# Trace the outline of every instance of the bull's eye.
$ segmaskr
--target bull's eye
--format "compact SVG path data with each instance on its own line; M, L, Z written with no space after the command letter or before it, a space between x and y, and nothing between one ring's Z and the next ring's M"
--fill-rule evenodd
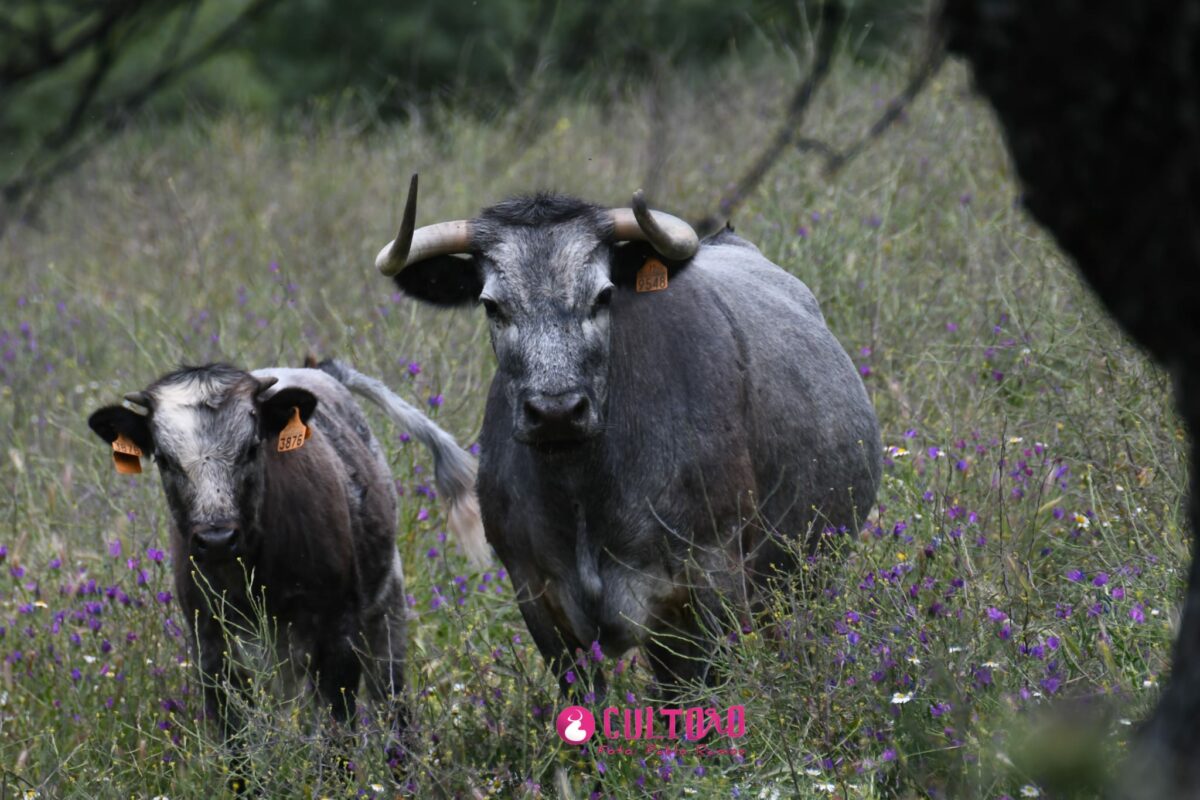
M593 303L592 314L594 316L610 306L613 292L613 288L609 286L603 289L596 297Z
M161 452L156 451L153 456L154 461L162 470L170 472L178 469L177 463L169 456Z
M242 458L243 463L248 463L252 462L256 459L259 452L259 443L256 441L243 451Z
M480 302L483 306L488 319L494 322L504 322L504 316L495 300L489 297L481 297Z

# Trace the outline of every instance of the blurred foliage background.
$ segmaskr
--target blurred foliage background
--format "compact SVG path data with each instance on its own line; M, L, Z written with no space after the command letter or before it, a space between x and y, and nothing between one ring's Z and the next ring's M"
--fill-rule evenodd
M363 0L6 0L0 7L0 192L10 205L74 166L116 130L148 115L161 122L199 114L255 113L280 126L294 122L297 114L333 114L350 104L371 121L418 115L432 104L453 104L456 112L487 116L565 94L585 94L602 102L630 83L655 83L669 72L703 82L730 55L745 63L805 51L824 0L614 0L602 4L564 0L463 0L389 5ZM885 55L924 19L927 0L846 0L841 6L846 53L871 62Z
M548 186L608 205L625 204L636 186L690 220L717 208L789 121L831 29L837 56L777 163L735 211L737 231L810 286L868 388L882 424L888 461L877 522L844 553L768 598L773 624L713 647L721 702L747 706L746 758L598 757L566 748L549 728L559 691L525 630L503 571L473 572L446 539L423 452L381 419L376 427L404 496L398 536L413 617L408 671L419 738L409 773L397 776L381 756L387 731L365 718L353 746L353 775L331 769L317 707L270 694L271 664L258 668L245 744L259 794L270 797L607 797L1092 798L1100 795L1166 676L1191 542L1182 517L1187 439L1170 401L1169 381L1113 326L1048 236L1030 220L991 108L973 95L966 68L949 62L902 111L895 104L919 63L925 0L844 0L838 26L817 27L832 5L767 0L577 3L454 0L379 11L362 0L0 0L0 306L0 744L0 787L51 798L218 797L229 766L206 723L170 577L165 506L155 476L117 477L85 417L177 363L299 364L306 352L344 357L425 407L464 444L475 442L494 365L482 313L424 308L406 299L370 266L399 219L403 178L422 171L421 221L462 218L512 193ZM616 703L653 702L646 671L630 657L612 665ZM831 178L819 142L847 150L893 109L901 120Z

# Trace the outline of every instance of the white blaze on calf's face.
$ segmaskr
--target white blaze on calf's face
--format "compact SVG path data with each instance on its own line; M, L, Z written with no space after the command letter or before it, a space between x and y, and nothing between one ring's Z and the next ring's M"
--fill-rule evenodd
M240 517L242 494L255 483L252 467L256 462L258 435L253 403L249 392L239 389L237 382L192 377L179 382L154 387L151 426L164 487L177 519L187 526L217 522L237 522Z

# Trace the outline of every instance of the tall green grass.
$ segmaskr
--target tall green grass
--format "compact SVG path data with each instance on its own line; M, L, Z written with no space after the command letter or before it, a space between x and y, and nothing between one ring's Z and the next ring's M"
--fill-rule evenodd
M837 560L808 565L802 592L775 591L769 603L775 624L733 635L714 649L723 685L712 702L746 705L745 757L573 751L554 735L558 691L524 629L503 570L473 573L445 536L425 453L373 415L404 495L397 534L411 597L409 680L419 751L402 773L387 766L380 715L367 705L349 748L353 770L335 769L325 716L312 701L279 696L262 672L244 741L264 796L583 797L963 797L1092 796L1163 683L1187 548L1181 525L1185 436L1170 407L1168 382L1108 322L1049 239L1021 212L1019 191L988 108L971 97L965 71L951 64L889 135L831 182L803 154L789 154L734 220L737 231L814 289L831 328L859 366L883 424L887 462L878 518ZM295 118L281 128L234 116L128 132L53 191L34 216L10 227L0 246L0 471L4 490L0 603L0 797L211 797L226 785L227 761L200 709L198 675L168 573L166 506L154 475L118 477L84 418L179 363L219 359L250 367L299 363L307 351L344 358L421 404L466 445L475 441L493 365L481 313L431 311L402 298L371 267L374 254L394 233L409 173L423 174L419 222L466 216L510 193L548 187L622 205L658 163L655 205L692 218L707 213L768 135L799 68L782 62L768 71L736 71L705 89L669 86L660 116L637 91L564 103L513 112L482 124L436 109L402 127L378 127L370 117ZM856 138L903 76L841 69L818 97L805 132L837 142ZM607 704L652 705L649 674L633 656L605 665L615 677Z

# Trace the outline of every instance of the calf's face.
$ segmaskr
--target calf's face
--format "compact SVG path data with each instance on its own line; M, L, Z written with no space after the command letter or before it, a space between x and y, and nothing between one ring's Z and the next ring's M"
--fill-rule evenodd
M156 462L184 556L212 565L254 552L259 515L263 494L266 448L276 448L280 432L296 412L305 424L316 406L316 397L303 389L289 388L273 391L274 380L259 380L245 372L221 366L189 368L165 376L142 392L126 397L147 410L145 414L120 406L107 406L93 413L87 422L95 433L110 444L121 437Z

